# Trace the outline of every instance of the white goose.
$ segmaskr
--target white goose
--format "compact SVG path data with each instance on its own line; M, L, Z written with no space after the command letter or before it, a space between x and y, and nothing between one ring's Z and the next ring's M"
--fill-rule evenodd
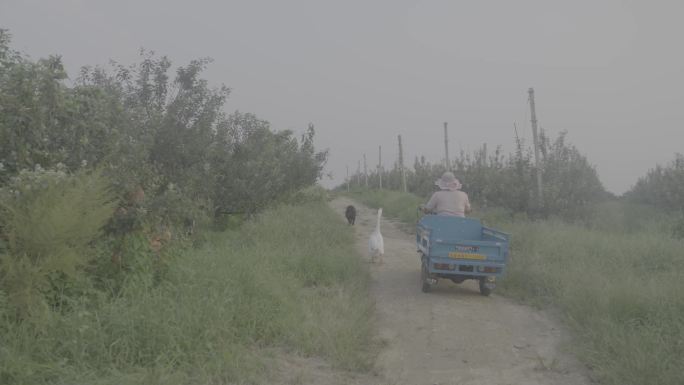
M382 235L380 231L380 224L382 213L382 208L379 208L377 214L377 221L376 226L373 232L371 233L369 241L369 250L371 257L371 262L376 262L376 258L381 264L384 251L384 241Z

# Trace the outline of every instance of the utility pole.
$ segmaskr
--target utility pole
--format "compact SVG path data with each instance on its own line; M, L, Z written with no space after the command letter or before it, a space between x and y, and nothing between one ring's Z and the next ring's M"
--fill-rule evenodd
M364 171L365 185L366 190L368 187L368 177L367 166L366 155L364 152L363 157Z
M539 125L539 144L540 158L540 162L543 162L547 157L547 151L544 145L545 136L543 126Z
M487 166L487 144L486 141L483 145L483 150L482 148L483 154L483 165L486 166Z
M542 172L541 172L539 158L539 140L538 135L536 114L535 109L534 92L533 88L529 88L529 100L531 112L531 121L533 136L533 140L535 159L535 164L537 184L537 189L538 207L540 210L543 206Z
M346 168L347 174L346 180L347 184L347 192L351 191L350 190L350 182L349 171L349 167L347 164Z
M357 184L360 188L361 186L361 162L359 159L357 162L357 174L356 172L357 178Z
M450 167L449 154L448 141L447 122L444 122L444 135L445 155L445 161L446 171L449 171Z
M401 174L402 182L402 186L403 192L407 191L406 181L406 177L403 158L403 153L402 140L401 135L398 135L399 155L399 163Z
M382 155L381 157L382 150L380 145L379 147L379 160L378 167L379 185L379 189L382 189Z
M516 141L517 141L521 140L519 138L518 129L517 131L517 126L516 122L513 123L514 127L514 131L516 139Z

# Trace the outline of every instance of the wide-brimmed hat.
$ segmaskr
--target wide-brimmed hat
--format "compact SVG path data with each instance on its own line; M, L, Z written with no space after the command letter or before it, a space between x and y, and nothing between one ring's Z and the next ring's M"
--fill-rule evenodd
M460 190L462 186L459 180L455 176L452 172L446 172L442 174L441 178L435 181L435 185L437 185L440 189L445 190Z

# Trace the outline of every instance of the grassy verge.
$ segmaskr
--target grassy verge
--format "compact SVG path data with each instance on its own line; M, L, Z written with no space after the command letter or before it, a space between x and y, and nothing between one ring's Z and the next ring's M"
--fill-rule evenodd
M407 193L406 194L387 190L361 190L350 193L350 196L358 200L371 207L375 208L382 207L385 216L397 219L406 224L414 224L416 220L416 214L418 206L422 203L428 202L415 195Z
M684 242L670 237L664 226L658 226L652 223L646 226L627 226L621 219L633 217L628 213L620 213L613 224L608 216L592 219L590 227L556 221L530 221L491 211L473 215L485 217L487 222L512 234L512 257L506 277L501 282L501 293L541 307L552 306L560 311L576 339L575 349L578 357L592 369L592 373L604 384L681 384L684 379L684 275ZM385 191L356 193L352 196L374 207L382 205L387 215L409 222L415 220L409 214L421 200L413 195ZM612 205L597 212L618 212Z
M2 298L0 298L0 384L118 384L267 383L271 362L263 353L274 347L293 354L322 357L339 369L364 371L372 367L374 352L372 333L372 306L367 293L368 273L354 249L353 234L323 202L302 206L287 206L266 212L256 220L235 231L214 234L202 249L189 251L171 263L168 280L156 286L130 279L118 298L92 298L82 304L74 304L75 311L64 314L53 314L44 329L38 330L23 324L13 323L2 315Z

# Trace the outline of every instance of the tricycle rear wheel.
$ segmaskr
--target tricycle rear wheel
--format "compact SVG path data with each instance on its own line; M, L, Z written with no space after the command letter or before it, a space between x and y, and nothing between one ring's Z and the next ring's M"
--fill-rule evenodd
M487 278L483 277L479 279L479 287L481 295L485 296L489 296L491 293L492 289L488 288L486 285L486 279Z
M421 288L422 292L427 293L431 291L432 287L428 280L429 280L429 274L426 260L423 258L421 262L421 282L422 286Z

